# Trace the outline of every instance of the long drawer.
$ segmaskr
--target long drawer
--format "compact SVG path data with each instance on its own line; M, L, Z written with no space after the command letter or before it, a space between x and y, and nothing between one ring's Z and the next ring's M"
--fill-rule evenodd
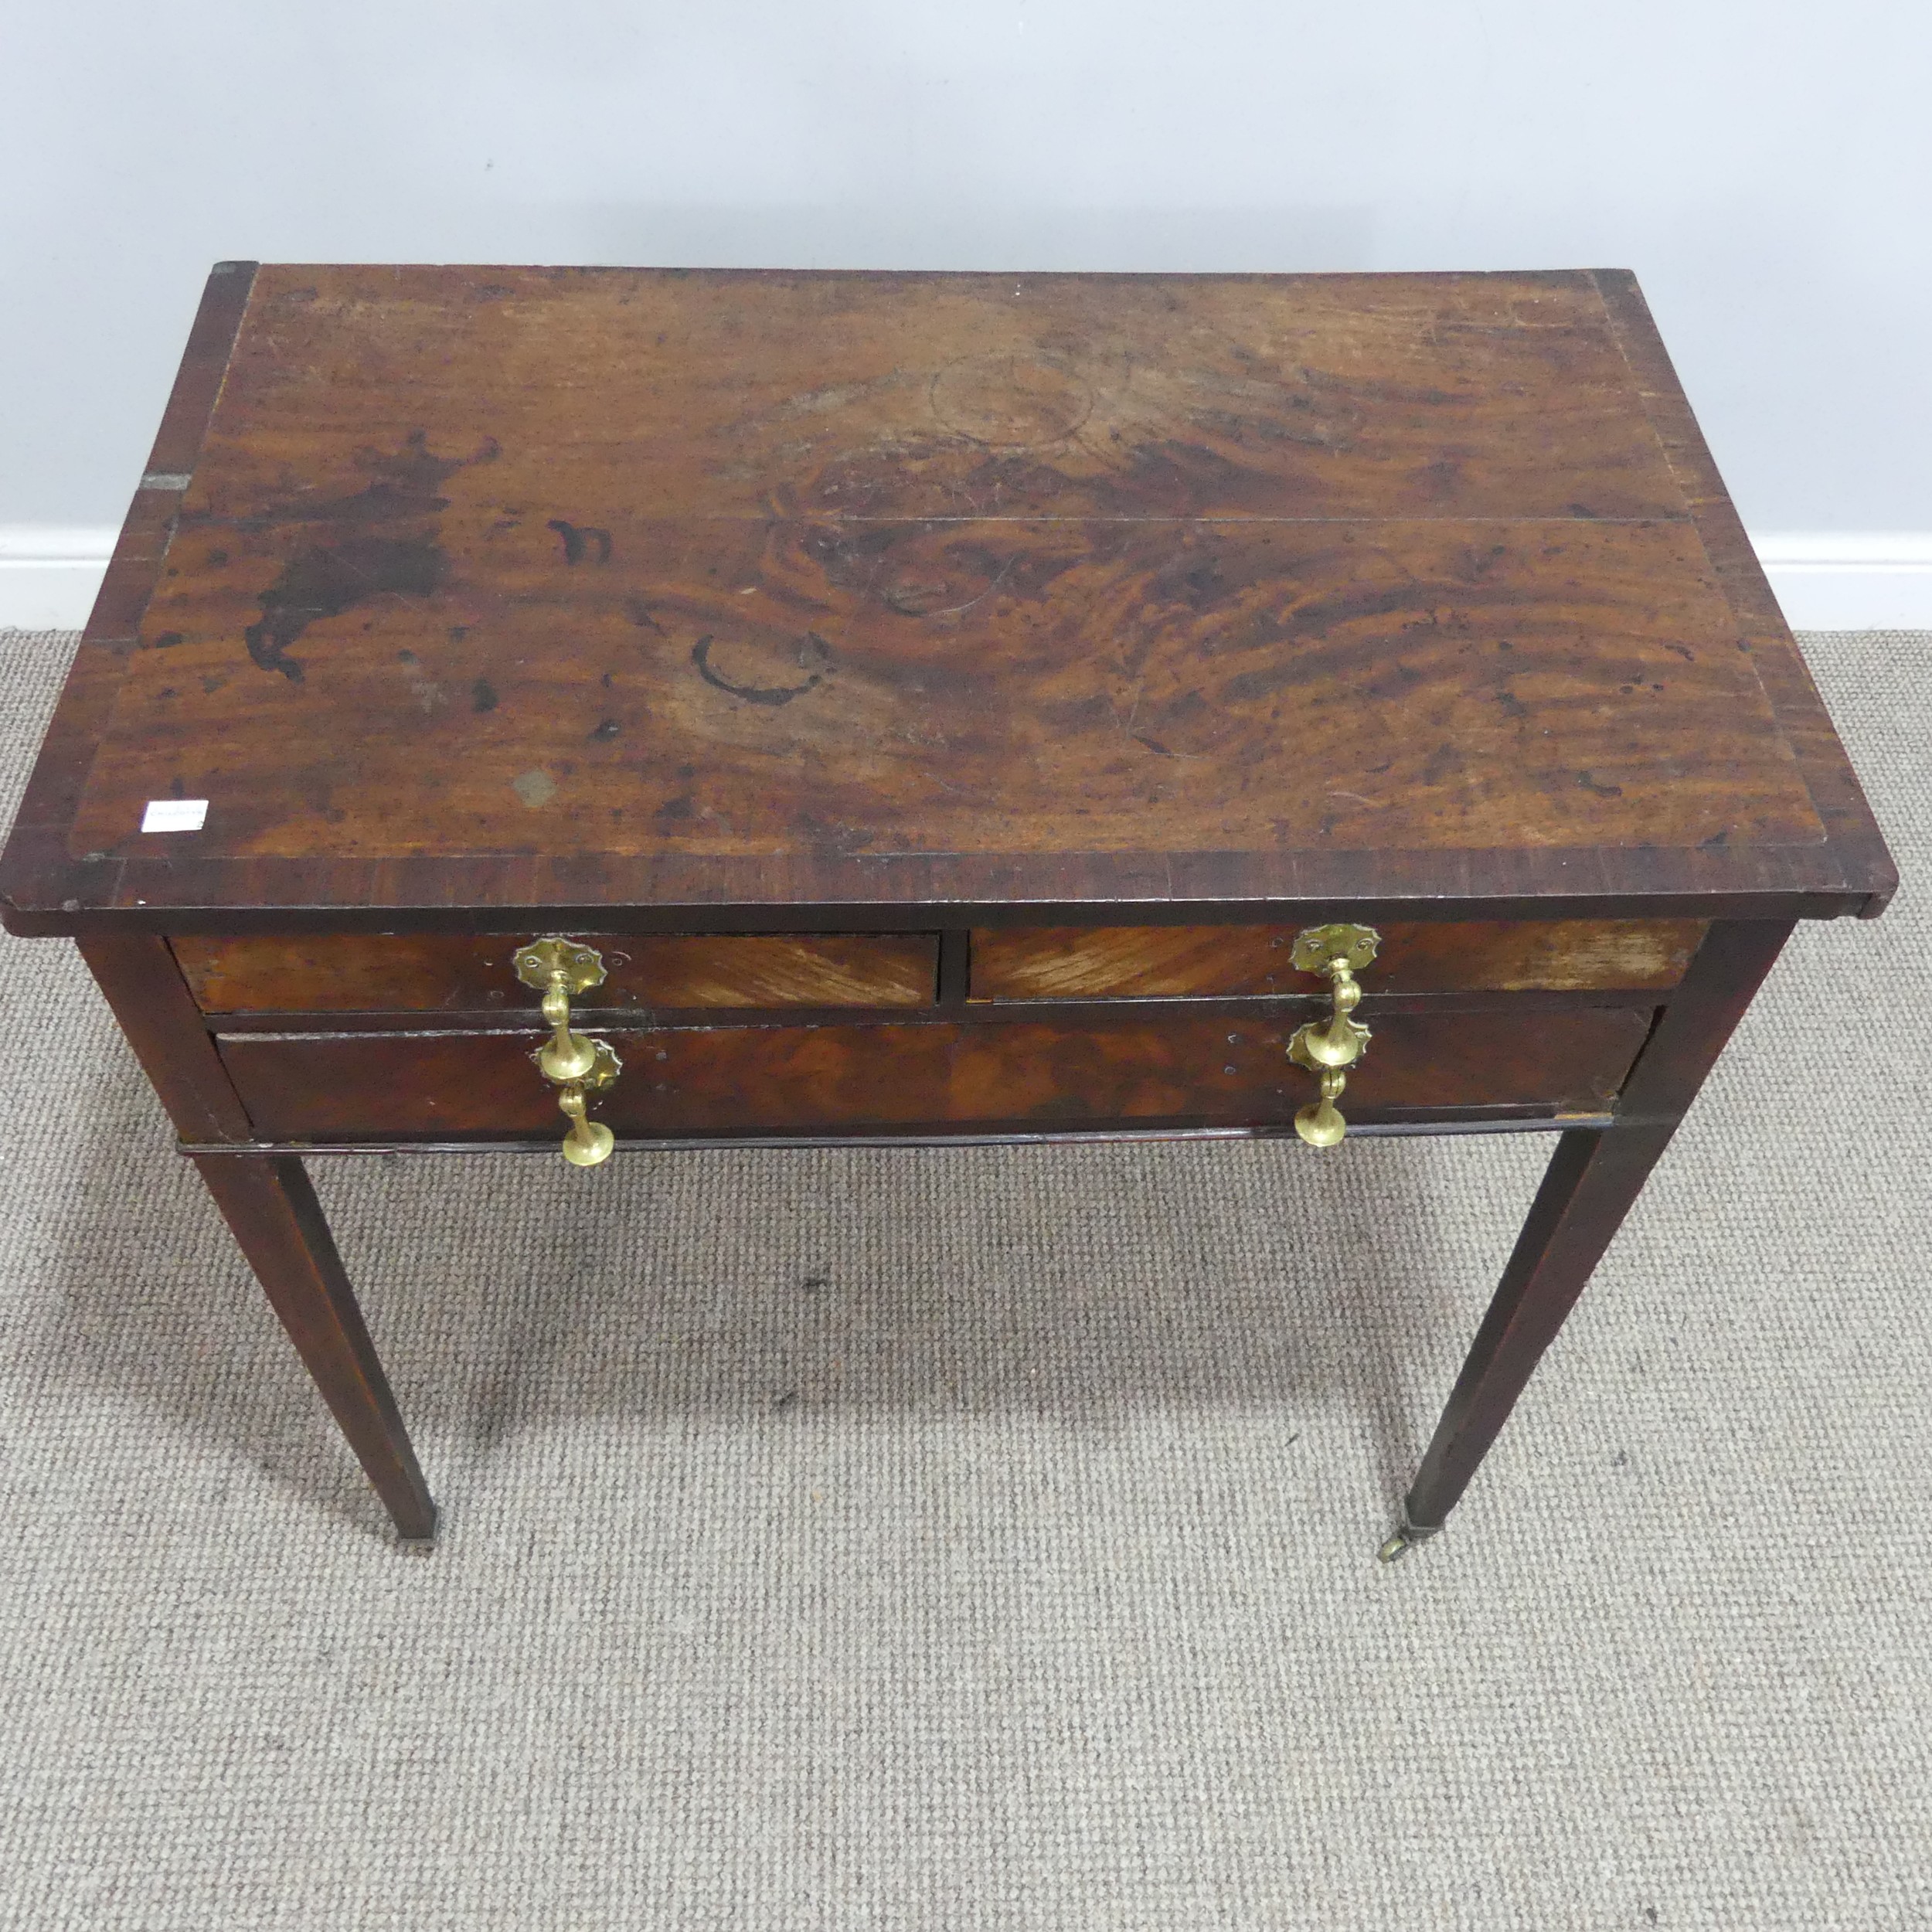
M976 1001L1303 994L1322 991L1320 981L1293 968L1290 956L1298 927L1284 924L1162 927L1045 927L975 930L972 935L970 996ZM1409 994L1464 992L1666 990L1679 982L1706 928L1699 920L1591 920L1394 923L1381 927L1378 957L1361 975L1365 992Z
M592 1112L622 1134L723 1134L971 1124L1053 1129L1132 1123L1257 1126L1284 1123L1314 1094L1312 1078L1284 1058L1293 1022L1250 1024L1219 1014L1173 1011L1105 1016L1081 1024L995 1022L671 1027L604 1034L624 1063L617 1083L595 1097ZM219 1049L260 1137L273 1140L551 1137L560 1126L553 1097L532 1063L532 1035L450 1033L220 1036ZM1521 1013L1378 1015L1370 1053L1349 1075L1350 1116L1406 1110L1515 1108L1560 1112L1601 1111L1611 1103L1648 1029L1650 1014L1620 1008Z
M535 1005L536 995L517 981L510 961L522 944L537 936L419 934L175 937L171 944L199 1006L209 1014L512 1010ZM581 935L603 957L608 978L585 1002L603 1009L776 1008L787 1006L911 1006L932 1004L937 994L937 934Z

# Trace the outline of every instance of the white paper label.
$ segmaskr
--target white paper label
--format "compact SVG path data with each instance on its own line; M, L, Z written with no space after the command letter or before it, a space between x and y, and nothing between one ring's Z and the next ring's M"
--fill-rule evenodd
M144 833L201 830L204 826L209 804L206 799L163 799L150 801L147 804L141 828Z

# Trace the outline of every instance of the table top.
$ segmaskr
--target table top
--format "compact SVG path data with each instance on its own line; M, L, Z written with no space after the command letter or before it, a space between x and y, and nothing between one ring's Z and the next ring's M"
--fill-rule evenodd
M1193 277L227 265L213 274L173 400L0 875L14 930L461 923L791 927L917 925L939 907L985 920L1601 910L1768 916L1876 910L1894 879L1876 826L1722 488L1632 278L1621 272ZM143 831L153 801L206 801L198 828Z

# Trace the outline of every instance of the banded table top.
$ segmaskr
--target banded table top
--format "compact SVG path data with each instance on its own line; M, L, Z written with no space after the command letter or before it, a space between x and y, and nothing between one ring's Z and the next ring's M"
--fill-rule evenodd
M173 400L0 874L14 930L466 923L789 928L915 926L937 906L985 920L1189 919L1216 912L1808 913L1876 911L1894 882L1881 838L1705 448L1633 279L1624 273L1192 277L223 265L213 273ZM143 831L152 801L206 802L198 829Z

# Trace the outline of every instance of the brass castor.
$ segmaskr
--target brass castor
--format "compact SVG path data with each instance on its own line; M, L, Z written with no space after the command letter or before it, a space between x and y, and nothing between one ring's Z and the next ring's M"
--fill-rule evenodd
M1393 1563L1405 1556L1408 1552L1438 1532L1440 1526L1426 1526L1413 1524L1405 1512L1400 1526L1378 1549L1378 1560L1383 1563Z

